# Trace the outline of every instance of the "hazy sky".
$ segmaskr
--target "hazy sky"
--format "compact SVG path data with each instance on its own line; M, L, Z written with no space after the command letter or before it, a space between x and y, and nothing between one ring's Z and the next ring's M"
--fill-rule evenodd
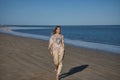
M23 24L30 25L120 25L120 0L0 0L0 24L16 24L25 25Z

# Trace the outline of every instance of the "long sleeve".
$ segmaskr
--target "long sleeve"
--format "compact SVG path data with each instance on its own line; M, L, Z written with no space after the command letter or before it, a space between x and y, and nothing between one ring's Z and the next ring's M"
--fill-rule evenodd
M62 45L64 48L64 36L62 34Z
M51 48L53 44L53 36L51 36L49 42L49 48Z

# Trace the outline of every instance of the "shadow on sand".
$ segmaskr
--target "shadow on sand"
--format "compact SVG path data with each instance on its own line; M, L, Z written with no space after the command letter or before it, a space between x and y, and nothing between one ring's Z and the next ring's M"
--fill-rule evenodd
M59 80L61 80L61 79L74 74L78 72L82 71L88 67L88 65L83 65L75 67L74 67L70 69L67 73L64 73L59 76Z

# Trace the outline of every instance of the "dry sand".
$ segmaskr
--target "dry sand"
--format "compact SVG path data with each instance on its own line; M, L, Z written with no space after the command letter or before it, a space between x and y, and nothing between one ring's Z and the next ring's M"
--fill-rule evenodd
M53 63L52 57L49 52L48 47L48 41L31 39L32 38L26 38L4 34L0 33L0 80L55 80L54 64ZM63 63L63 68L60 77L61 80L120 80L120 55L118 54L113 54L106 52L102 51L98 51L89 49L81 48L66 45L65 50L66 48L66 54Z

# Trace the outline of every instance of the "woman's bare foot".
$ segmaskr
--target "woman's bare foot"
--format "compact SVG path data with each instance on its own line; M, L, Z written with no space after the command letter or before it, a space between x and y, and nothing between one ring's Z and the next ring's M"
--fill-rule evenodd
M56 75L56 80L59 80L59 75Z

